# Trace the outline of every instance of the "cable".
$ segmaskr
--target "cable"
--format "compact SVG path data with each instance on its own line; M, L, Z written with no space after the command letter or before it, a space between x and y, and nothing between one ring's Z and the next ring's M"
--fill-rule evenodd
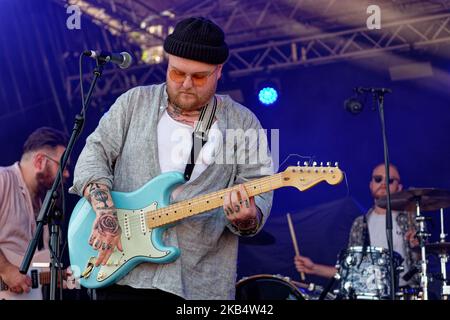
M84 96L83 81L82 74L83 76L82 67L82 63L83 53L81 53L79 57L79 68L80 84L80 88L82 103L82 116L85 117L85 101Z
M280 169L284 163L292 156L296 156L303 159L308 159L308 163L311 164L313 161L315 157L316 156L304 156L297 154L289 154L286 158L279 166Z

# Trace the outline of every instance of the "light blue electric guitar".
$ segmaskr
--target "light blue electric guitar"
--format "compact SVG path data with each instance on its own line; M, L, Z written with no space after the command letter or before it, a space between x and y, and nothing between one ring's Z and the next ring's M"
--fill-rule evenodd
M88 243L96 215L88 201L84 198L80 199L73 211L69 224L68 235L69 251L72 271L78 269L80 273L80 285L89 288L99 288L108 286L118 281L140 263L169 263L173 261L180 255L179 248L166 246L162 241L163 232L174 223L184 218L196 215L223 206L223 196L239 186L232 187L183 201L170 205L170 194L175 187L184 183L183 174L176 172L169 172L156 177L137 190L129 193L111 191L112 198L117 209L119 223L122 230L121 239L123 247L123 253L115 249L106 265L95 267L94 263L98 253ZM333 185L342 181L342 172L338 167L326 166L293 166L288 168L283 172L251 181L244 184L249 196L254 196L283 187L291 186L303 191L323 181Z

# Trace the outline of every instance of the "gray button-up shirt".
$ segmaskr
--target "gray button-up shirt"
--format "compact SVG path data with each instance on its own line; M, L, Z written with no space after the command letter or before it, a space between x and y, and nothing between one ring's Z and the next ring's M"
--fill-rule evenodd
M166 84L160 84L133 88L120 96L110 109L102 118L97 128L88 138L75 167L73 186L70 191L81 196L85 187L92 182L103 183L115 191L130 192L136 190L153 178L161 174L158 155L157 130L158 121L167 106ZM238 233L227 220L221 207L208 212L182 220L165 232L164 241L166 245L180 247L181 255L177 260L168 264L156 264L144 263L134 269L118 283L138 288L157 288L190 299L234 299L235 291L238 243ZM258 119L251 111L234 101L228 96L216 95L218 102L216 117L219 129L222 133L224 139L219 157L234 159L233 163L218 161L208 166L198 178L186 184L173 201L176 202L225 188L273 173L273 168L265 134L261 135L257 144L238 145L237 141L230 143L225 141L228 129L262 129ZM270 213L273 193L269 192L254 197L256 204L263 214L262 227ZM238 154L237 150L243 148L245 161ZM265 148L262 153L257 147Z

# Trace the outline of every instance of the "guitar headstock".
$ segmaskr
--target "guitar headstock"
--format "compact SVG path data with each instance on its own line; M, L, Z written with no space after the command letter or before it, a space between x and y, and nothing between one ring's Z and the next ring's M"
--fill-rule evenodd
M307 190L308 189L322 181L325 181L331 185L335 185L341 182L343 178L343 174L336 162L333 167L329 161L324 167L322 162L319 167L315 161L312 165L307 165L309 164L305 162L303 166L291 166L286 169L282 174L283 185L287 186L291 186L295 187L301 191Z

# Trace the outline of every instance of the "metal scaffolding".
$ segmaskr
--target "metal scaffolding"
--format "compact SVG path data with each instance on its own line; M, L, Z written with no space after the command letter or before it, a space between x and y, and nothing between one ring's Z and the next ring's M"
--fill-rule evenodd
M97 44L111 51L115 48L130 51L136 57L141 57L143 48L162 44L164 38L155 33L149 34L149 27L152 23L164 25L166 32L175 21L188 16L205 16L215 21L223 27L227 36L227 42L231 45L230 56L225 69L229 77L241 77L255 73L268 72L285 68L304 67L344 60L380 55L390 52L398 52L450 43L450 1L385 0L377 1L382 11L382 28L378 30L369 30L366 25L367 14L366 8L372 1L360 0L235 0L226 1L200 0L153 2L141 0L132 1L104 0L69 0L70 4L85 3L91 10L87 17L101 27L101 39L97 39ZM103 97L120 94L133 86L161 82L165 80L165 62L149 65L140 60L126 71L115 68L106 70L93 98L94 105L101 102ZM78 69L74 62L73 56L81 52L65 52L65 88L70 106L78 105L80 93ZM53 0L57 3L67 5L65 1ZM120 25L111 23L111 18ZM116 27L111 32L112 24ZM84 75L87 80L91 75ZM101 14L95 15L98 10Z
M304 67L334 62L346 59L362 58L384 54L389 51L394 52L423 48L441 44L450 43L450 13L446 13L384 24L381 30L369 30L362 28L320 34L283 41L271 41L266 43L239 48L235 48L230 51L230 57L227 63L227 69L229 77L238 77L285 68ZM111 70L104 74L104 84L96 91L96 96L119 93L125 91L134 85L139 85L165 81L165 64L156 65L138 65L126 70ZM67 78L67 86L68 97L71 101L74 96L79 96L79 87L78 74Z
M381 54L387 51L398 51L422 48L428 46L446 43L450 43L450 13L428 16L385 24L380 30L369 30L365 28L360 28L330 33L326 33L284 41L276 41L247 47L232 49L229 62L229 76L243 76L251 73L300 66L309 66L337 61L345 59L367 57Z

